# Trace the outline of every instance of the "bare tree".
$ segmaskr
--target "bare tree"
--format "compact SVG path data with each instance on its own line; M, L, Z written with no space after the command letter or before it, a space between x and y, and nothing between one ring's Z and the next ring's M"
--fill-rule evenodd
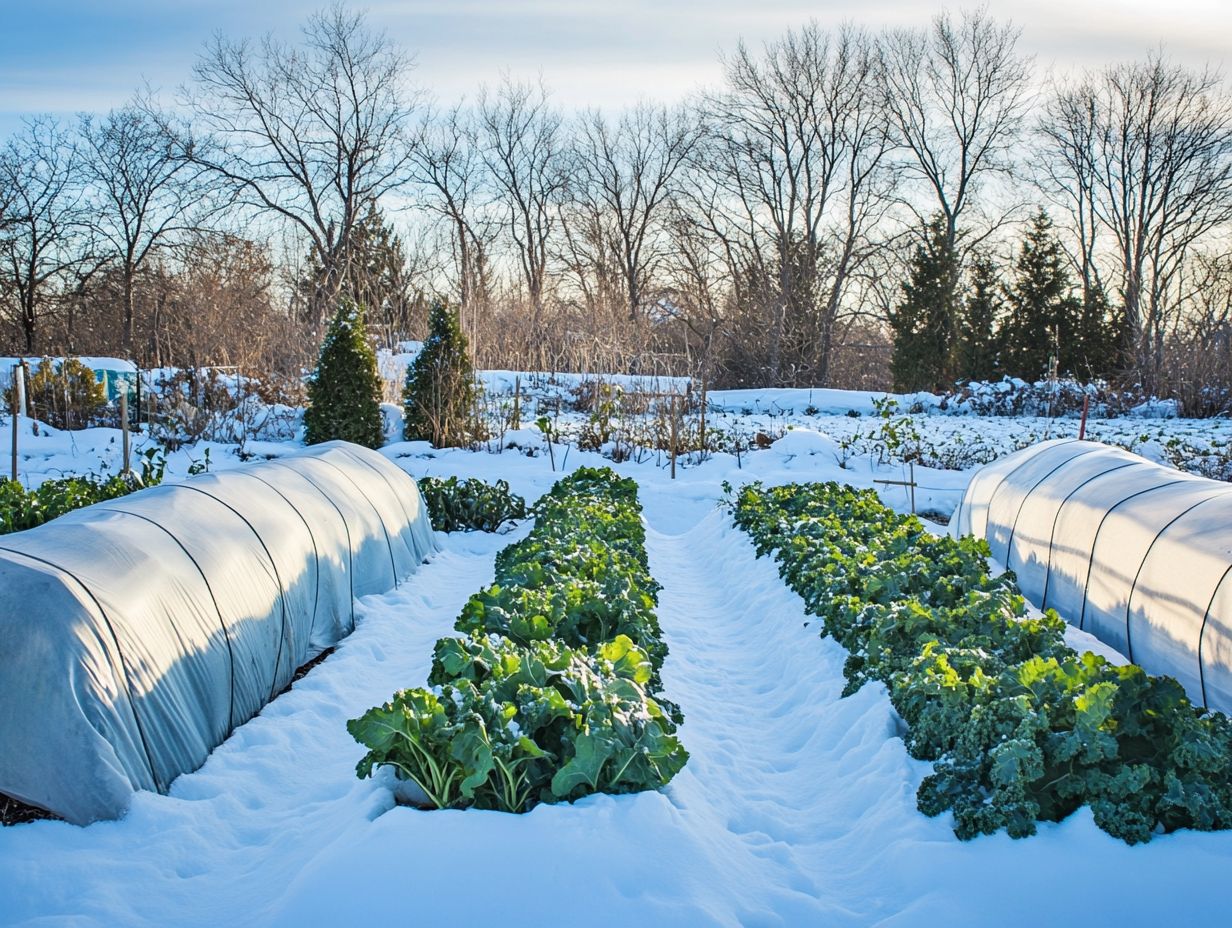
M888 130L875 86L876 45L866 33L847 27L832 36L814 23L767 45L759 58L742 45L726 66L726 88L708 100L711 133L696 171L712 174L721 188L717 197L707 196L709 223L750 278L751 300L769 303L766 377L776 385L805 379L825 383L834 328L849 278L868 253L869 238L890 204L887 164ZM743 236L745 245L732 244Z
M575 151L580 170L577 195L591 204L591 214L601 219L609 249L618 262L630 319L643 310L644 294L653 267L661 256L653 238L676 177L686 164L699 135L698 124L684 108L674 110L642 104L623 113L614 124L596 110L584 114L579 124L580 136Z
M1105 292L1100 265L1096 258L1100 224L1095 205L1097 182L1093 153L1096 129L1095 109L1080 95L1061 92L1050 97L1040 127L1040 133L1044 141L1042 156L1034 160L1034 171L1040 188L1068 214L1070 227L1076 247L1073 252L1074 263L1082 289L1084 306Z
M1084 210L1093 260L1096 227L1109 233L1112 276L1118 283L1130 353L1147 389L1153 389L1163 362L1163 349L1181 309L1185 267L1207 240L1232 221L1232 99L1215 71L1192 71L1156 55L1144 62L1109 67L1055 93L1044 129L1051 157L1064 166L1063 187L1075 200L1074 210Z
M475 317L491 301L490 255L496 226L483 203L486 170L480 148L477 126L470 114L459 105L442 115L430 112L421 125L419 140L414 151L414 178L426 191L425 205L446 224L455 266L462 325L474 335Z
M409 179L414 139L412 122L418 97L406 86L411 62L385 34L368 29L364 16L339 5L310 17L304 27L302 47L292 48L268 36L256 44L216 35L194 67L196 85L190 101L198 123L209 135L191 151L195 161L210 170L229 187L240 203L294 224L311 242L324 270L317 300L313 302L314 323L320 325L345 277L353 231L368 205L401 188Z
M17 191L7 171L0 171L0 235L17 222L17 216L14 207L17 197Z
M11 202L6 214L7 229L0 243L4 288L11 296L2 301L17 323L27 353L35 353L43 339L45 318L51 298L49 286L79 262L82 226L80 158L75 139L60 123L48 116L27 121L20 132L10 139L0 156L0 182Z
M955 248L960 220L971 207L982 178L1011 170L1010 148L1018 137L1028 97L1031 62L1016 51L1020 29L994 21L984 9L962 12L956 22L946 11L936 15L927 29L890 30L882 42L881 73L884 106L894 129L896 142L907 151L906 169L924 182L944 220L948 247Z
M193 227L203 192L199 183L202 170L183 154L191 149L185 127L147 102L115 110L97 120L87 115L80 119L83 173L89 186L90 226L95 238L99 257L117 266L124 291L121 342L125 353L132 353L138 275L152 255L172 242L175 235Z
M478 104L484 161L501 198L506 221L531 308L537 318L542 312L545 302L550 244L557 221L557 208L567 188L567 174L561 135L562 117L551 105L547 91L542 84L517 83L506 77L495 93L483 92Z

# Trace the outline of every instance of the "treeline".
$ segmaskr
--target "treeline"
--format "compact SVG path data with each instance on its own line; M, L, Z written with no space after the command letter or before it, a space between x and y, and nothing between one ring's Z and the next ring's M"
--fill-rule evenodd
M213 38L175 99L140 98L108 114L31 119L0 153L0 351L123 355L148 364L226 364L295 376L312 355L341 295L364 303L374 337L387 344L422 335L431 295L450 297L482 367L685 373L726 385L948 388L959 378L1067 376L1107 378L1182 397L1193 412L1214 411L1227 400L1232 371L1232 96L1219 73L1187 68L1159 55L1045 83L1018 47L1019 30L980 11L940 14L916 29L802 26L757 49L740 44L724 58L722 83L672 107L646 103L618 112L562 112L544 86L508 78L453 106L441 106L413 85L410 57L359 15L337 6L309 18L297 43Z

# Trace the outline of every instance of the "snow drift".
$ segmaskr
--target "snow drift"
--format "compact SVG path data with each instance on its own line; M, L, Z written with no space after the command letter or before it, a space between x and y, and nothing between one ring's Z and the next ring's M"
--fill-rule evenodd
M1158 465L1125 451L1095 442L1059 439L1032 446L977 470L950 525L952 535L971 534L987 538L995 558L1016 572L1024 595L1042 608L1054 608L1065 620L1091 633L1150 672L1176 677L1195 703L1232 713L1232 486Z
M334 441L298 455L151 489L73 512L36 529L0 538L0 792L82 824L123 814L135 789L166 791L177 775L199 768L213 748L287 686L297 668L353 630L353 598L393 588L435 550L434 537L415 482L390 461L369 449Z

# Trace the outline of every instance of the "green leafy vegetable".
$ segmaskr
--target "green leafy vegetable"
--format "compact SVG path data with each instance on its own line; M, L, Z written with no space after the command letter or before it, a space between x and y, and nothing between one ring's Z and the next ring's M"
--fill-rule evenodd
M527 538L503 550L496 560L496 583L471 598L455 626L465 636L437 641L428 689L405 690L347 725L352 735L369 749L356 770L362 778L382 764L419 786L432 806L524 812L539 802L570 801L594 792L621 793L662 787L682 768L689 756L675 734L681 718L678 708L659 697L659 671L667 653L654 612L659 586L648 573L636 485L606 469L583 468L557 483L536 506L537 522Z
M434 529L447 532L460 531L496 531L509 521L526 518L528 514L525 499L511 493L508 483L502 479L491 485L474 478L463 480L453 477L445 479L426 477L417 481Z
M1004 829L1015 838L1035 833L1037 821L1057 821L1088 804L1099 827L1133 844L1181 827L1205 830L1232 828L1232 726L1226 716L1193 707L1175 679L1149 676L1137 666L1116 667L1094 654L1078 654L1064 643L1064 622L1053 612L1031 619L1013 574L989 575L987 543L969 537L958 540L931 535L915 517L902 516L883 506L874 493L829 483L766 488L756 484L743 488L731 506L736 521L752 538L759 555L774 553L784 579L850 654L845 667L848 694L872 679L887 684L893 705L907 724L906 746L914 757L935 762L935 771L920 785L918 805L929 816L952 811L956 833L963 839Z

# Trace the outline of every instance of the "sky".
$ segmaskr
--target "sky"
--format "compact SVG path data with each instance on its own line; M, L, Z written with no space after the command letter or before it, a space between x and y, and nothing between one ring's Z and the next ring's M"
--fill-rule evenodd
M672 101L719 80L719 55L742 39L755 46L813 18L828 26L850 21L874 27L924 24L943 4L935 0L503 0L374 0L354 4L410 51L417 61L416 80L441 102L450 103L499 78L504 68L520 78L541 75L561 105L615 108L641 100ZM23 116L46 112L64 115L122 105L145 82L169 96L190 77L191 66L203 43L217 30L237 39L271 32L293 40L299 25L322 0L0 0L0 137L18 127ZM1174 58L1196 66L1212 63L1232 72L1232 0L988 0L991 12L1022 27L1022 49L1036 58L1039 75L1140 57L1161 46Z

